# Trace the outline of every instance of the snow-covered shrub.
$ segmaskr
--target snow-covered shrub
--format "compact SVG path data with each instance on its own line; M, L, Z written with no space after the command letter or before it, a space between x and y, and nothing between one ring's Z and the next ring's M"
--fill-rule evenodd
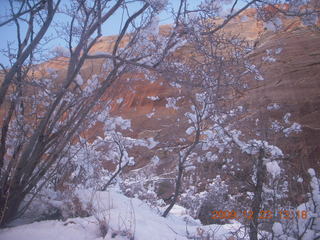
M35 197L21 217L21 219L27 220L25 221L27 222L40 221L47 220L57 220L64 219L62 208L63 201L57 201L59 194L49 189L44 189L37 195ZM32 197L31 193L26 198L23 203L24 207Z
M129 197L134 197L144 201L153 206L163 206L164 204L163 200L159 199L158 198L155 188L155 182L151 180L148 177L141 174L136 175L125 179L120 183L120 187L124 194Z
M213 179L211 184L208 184L207 188L203 191L198 193L196 188L192 186L185 193L181 195L180 203L188 209L190 215L195 218L199 218L203 224L215 223L220 223L225 221L217 219L211 219L211 215L210 215L212 211L229 210L232 208L233 204L232 200L228 194L228 185L223 181L219 175L214 179Z
M34 197L33 201L28 206L27 211L22 215L21 219L23 219L27 222L30 222L44 220L64 220L68 218L77 217L87 217L93 215L93 208L91 200L89 199L85 202L82 201L77 192L75 188L68 188L68 190L62 191L59 190L55 191L50 184L45 188L41 192L34 196L31 193L25 200L23 206L27 205L29 199Z
M101 149L108 143L106 143L100 139L98 139L91 143L82 138L81 137L79 142L70 146L69 154L62 161L65 166L55 177L57 183L56 184L55 188L58 188L63 191L65 190L70 191L73 189L87 188L92 189L98 189L102 187L108 180L111 173L102 166L108 160L106 157L106 152Z
M286 239L294 240L299 239L301 240L318 239L320 238L320 189L319 178L317 178L314 170L309 168L308 172L311 178L310 183L311 192L309 194L309 200L295 208L288 209L288 216L285 216L286 219L280 219L280 221L273 224L272 230L275 237L280 240L288 240Z

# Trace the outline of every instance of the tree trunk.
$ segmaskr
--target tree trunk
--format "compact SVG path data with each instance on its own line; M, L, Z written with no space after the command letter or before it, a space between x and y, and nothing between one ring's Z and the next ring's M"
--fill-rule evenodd
M263 148L260 148L259 153L258 160L257 158L256 180L256 184L254 192L254 196L252 206L253 215L250 224L250 230L249 232L250 240L258 240L258 227L259 223L258 222L258 218L262 201L263 180L264 176L264 168L263 164L264 150Z
M181 186L181 182L183 173L183 163L180 162L179 165L178 176L176 180L176 185L174 195L172 200L170 204L164 212L162 216L164 217L168 217L167 216L175 204L178 198Z
M19 210L20 205L24 198L24 194L18 189L8 189L2 192L2 196L0 198L0 227L1 227L5 226L8 222L12 221L17 215Z

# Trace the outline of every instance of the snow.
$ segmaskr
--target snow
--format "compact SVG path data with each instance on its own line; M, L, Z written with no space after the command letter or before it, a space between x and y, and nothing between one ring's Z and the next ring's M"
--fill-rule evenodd
M299 177L297 180L297 182L302 183L303 182L303 178Z
M247 69L245 72L245 73L247 72L254 73L255 75L255 80L259 81L263 81L264 79L263 77L257 68L254 64L251 64L247 62L245 65Z
M179 108L176 106L177 101L178 100L173 97L169 97L165 100L167 100L166 108L172 108L176 110Z
M280 123L281 122L279 122L276 120L272 122L271 127L275 132L278 132L282 130L283 128Z
M146 145L148 149L152 149L153 148L160 143L156 141L151 137L147 139L147 145Z
M287 125L288 124L290 123L289 118L291 117L291 113L286 113L283 118L283 119Z
M255 139L249 140L248 142L244 142L239 139L240 133L242 132L236 131L232 131L231 133L234 141L242 151L243 152L248 153L246 154L254 155L258 153L260 149L264 149L265 153L264 157L265 156L269 156L263 159L263 162L266 167L268 172L273 176L273 178L277 177L281 173L281 169L276 161L284 156L284 155L281 149L276 146L269 144L268 142Z
M82 85L84 81L83 80L80 74L78 74L75 79L76 83L80 86Z
M282 52L282 48L278 48L274 49L268 49L266 50L267 56L263 56L262 59L265 62L270 62L268 63L276 62L276 58L274 58L274 55L278 55Z
M193 172L196 171L196 166L190 165L191 166L186 166L185 169L186 172L191 172L189 171Z
M187 134L190 135L195 131L195 129L192 125L191 127L189 127L186 131Z
M154 110L153 112L146 114L147 119L148 118L150 118L155 114Z
M187 209L183 207L176 204L176 206L175 204L170 212L172 214L176 216L183 216L187 214Z
M196 123L197 119L197 118L196 114L189 112L188 112L184 114L188 119L188 122L191 123Z
M233 141L235 142L242 151L243 152L253 155L258 153L260 148L263 148L265 152L270 154L270 159L275 159L283 156L281 149L276 146L272 145L271 146L268 142L255 139L250 139L247 143L240 140L239 137L241 133L240 131L233 130L231 133Z
M251 198L251 201L254 197L254 193L252 192L248 192L246 193L250 200Z
M264 62L270 62L268 63L276 62L276 59L270 56L263 56L262 59Z
M201 103L204 104L206 101L208 97L206 93L196 93L196 100Z
M270 104L267 106L267 110L271 111L272 110L279 110L280 109L280 105L276 103L272 103L274 104Z
M180 88L179 89L183 87L179 84L175 82L171 82L169 83L172 87L176 88Z
M279 222L275 222L273 225L272 229L275 235L275 236L279 236L283 234L283 231L282 226Z
M313 199L316 209L318 209L320 212L320 186L319 181L316 176L315 171L315 170L311 168L307 170L311 178L311 180L310 185L312 189L312 195ZM319 222L319 226L320 228L320 224ZM319 217L320 219L320 216L318 216Z
M105 131L112 131L116 129L116 126L119 126L122 130L126 130L131 128L131 120L127 119L124 119L120 116L116 117L112 117L104 118L106 116L103 114L99 114L98 116L98 120L102 122L104 122L105 127Z
M160 161L159 157L155 155L155 157L154 155L151 159L151 162L155 165L157 165Z
M285 128L283 131L286 137L287 137L292 133L298 133L302 131L301 129L301 125L300 124L295 122L295 123L292 124L289 128Z
M311 177L314 177L315 176L315 172L314 169L310 168L309 170L308 168L308 172Z
M153 101L159 100L161 99L157 96L148 96L147 99L149 99Z
M94 91L99 88L100 88L101 83L100 85L98 77L97 75L93 75L92 78L87 81L87 84L83 90L85 94L85 95L89 96Z
M117 104L121 104L122 103L124 99L122 98L120 98L116 100Z
M57 221L48 221L36 222L31 224L19 226L14 228L8 228L0 231L0 238L4 240L22 240L20 239L29 240L40 240L44 239L51 240L80 240L99 239L98 230L98 225L93 222L91 222L87 219L76 218L65 222Z
M269 21L264 23L264 27L269 31L273 31L273 32L279 29L282 25L282 20L279 18L273 18L272 21Z
M212 162L216 161L217 159L218 161L218 156L217 155L212 153L213 152L207 152L205 156L207 161Z
M147 148L150 149L154 148L155 146L159 144L159 142L155 141L152 137L145 139L135 139L128 137L126 137L126 144L128 148L131 148L133 146L142 146Z
M92 202L92 216L84 218L73 218L62 221L54 220L38 222L0 230L0 239L11 240L45 240L98 240L109 239L122 240L134 238L136 240L169 240L173 239L180 240L194 239L200 230L206 232L210 231L210 229L218 229L215 233L215 237L222 240L230 236L229 232L242 226L238 222L234 221L230 224L222 225L211 225L203 226L197 221L186 215L186 209L176 204L167 218L163 218L156 209L152 208L144 202L135 198L127 198L114 187L108 191L102 192L94 192L87 190L77 190L78 199L85 205ZM99 229L99 223L105 222L107 227L107 235L103 238Z
M272 162L267 162L266 164L266 168L269 173L274 177L272 178L278 177L276 176L280 175L281 171L281 169L276 161L270 161Z
M281 47L276 49L275 50L275 54L277 55L281 53L283 49Z

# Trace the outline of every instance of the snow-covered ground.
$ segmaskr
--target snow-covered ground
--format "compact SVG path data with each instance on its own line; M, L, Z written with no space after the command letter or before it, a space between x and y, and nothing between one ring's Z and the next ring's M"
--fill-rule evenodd
M76 192L84 205L91 203L93 207L92 211L92 216L84 218L70 218L65 221L52 220L37 222L0 230L0 239L4 240L91 240L114 239L123 240L127 239L138 240L164 240L197 239L202 235L211 234L211 239L217 239L222 240L227 238L229 232L237 229L241 226L237 221L232 224L220 225L212 225L202 226L200 222L193 219L189 216L185 214L185 209L181 207L175 207L170 215L166 218L161 217L159 210L151 207L141 200L132 198L128 198L114 188L109 191L103 192L91 192L86 190ZM108 232L103 239L99 225L99 221L106 223L104 229Z

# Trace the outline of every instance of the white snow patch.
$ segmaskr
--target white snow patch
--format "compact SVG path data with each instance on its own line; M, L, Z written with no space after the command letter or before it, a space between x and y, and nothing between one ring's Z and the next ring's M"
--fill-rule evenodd
M283 231L281 223L277 222L275 222L272 227L273 233L274 231L275 236L279 236L283 234Z
M11 228L0 229L0 239L13 240L66 240L98 240L109 239L122 240L129 239L130 234L134 235L134 239L139 240L169 240L173 239L180 240L185 240L190 239L190 235L195 239L200 230L206 232L216 228L215 239L225 239L230 236L229 232L240 227L240 223L232 220L232 224L203 226L197 221L186 215L186 210L182 207L176 205L167 218L163 218L157 211L139 199L126 197L115 189L110 189L109 191L101 192L93 192L86 190L81 190L77 191L77 195L84 206L92 202L93 210L92 214L96 217L78 218L69 219L64 222L55 220L38 222ZM100 233L97 219L105 219L108 227L108 232L104 239ZM117 232L116 238L111 236ZM189 236L187 236L186 227L188 231Z
M121 104L124 100L123 98L120 98L116 100L117 104Z
M315 170L311 168L307 170L311 178L310 187L311 185L312 191L312 198L314 202L316 209L319 209L320 207L320 186L319 181L316 176ZM320 225L320 223L317 224ZM320 217L319 215L318 217Z
M172 87L179 88L179 89L183 87L179 84L175 82L170 82L170 84Z
M280 105L276 103L272 103L274 104L270 104L267 106L267 110L271 111L272 110L276 110L280 109Z
M70 219L65 222L57 221L47 221L37 222L12 228L0 230L0 238L8 240L40 240L44 239L49 240L78 240L101 239L99 236L98 225L94 218L87 218L83 219L79 218Z
M105 135L106 137L108 134L108 132L115 130L118 125L122 130L126 130L131 128L131 120L129 119L124 119L120 116L116 117L111 117L109 114L109 109L106 109L99 113L98 117L97 115L97 120L104 123L104 127Z
M186 131L187 134L190 135L195 131L195 129L192 125L191 127L189 127Z
M295 123L292 124L289 128L285 128L283 131L286 137L287 137L292 133L298 133L302 131L301 126L300 124L295 122Z
M277 55L281 53L283 49L281 47L276 49L275 50L275 54Z
M149 99L153 101L159 100L161 99L157 96L148 96L147 99Z
M267 170L273 177L274 178L279 175L280 175L281 171L281 169L276 161L270 161L272 162L267 162L266 165Z
M147 118L151 118L155 113L156 112L153 112L146 114Z
M94 91L100 87L100 85L99 80L97 75L93 75L92 78L87 81L87 84L83 90L86 95L89 95Z
M155 157L154 155L151 159L151 162L155 165L157 165L160 161L159 157L155 155Z
M276 59L270 56L263 56L262 59L264 62L270 62L268 63L276 62Z
M146 147L149 149L151 149L155 147L155 146L159 144L160 143L156 141L151 137L147 139L147 143Z
M75 79L76 83L80 86L82 85L84 81L83 80L80 74L77 74L76 78Z
M259 81L263 81L264 79L263 77L260 73L256 66L253 64L246 63L246 65L247 71L245 71L245 73L248 72L256 74L255 75L255 80Z
M177 101L178 100L173 97L169 97L165 100L167 100L166 108L172 108L176 110L179 108L176 106Z
M303 178L299 177L297 180L297 182L302 183L303 182Z
M281 126L280 122L279 122L276 120L272 122L271 127L275 132L280 132L283 128L283 126Z
M273 18L272 21L269 21L264 23L264 27L269 31L277 31L282 25L282 20L279 18Z
M286 113L283 118L283 119L287 125L288 124L290 123L289 118L291 117L291 113Z
M175 204L172 209L170 213L176 216L183 216L187 214L187 209L179 205Z

